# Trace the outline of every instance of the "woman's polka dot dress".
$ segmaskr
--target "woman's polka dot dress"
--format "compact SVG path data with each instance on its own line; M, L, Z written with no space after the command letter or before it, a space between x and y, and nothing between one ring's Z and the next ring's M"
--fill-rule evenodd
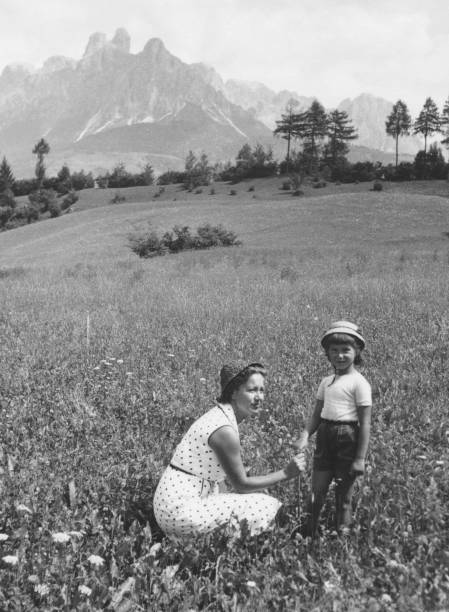
M186 536L201 533L206 533L222 525L238 525L239 521L246 519L250 530L254 534L269 529L281 504L276 498L262 493L241 494L237 493L220 493L218 484L225 480L226 475L208 441L212 433L223 426L231 426L238 433L238 428L233 409L227 405L217 405L193 423L176 449L171 462L163 474L156 490L153 503L155 516L162 530L168 535Z

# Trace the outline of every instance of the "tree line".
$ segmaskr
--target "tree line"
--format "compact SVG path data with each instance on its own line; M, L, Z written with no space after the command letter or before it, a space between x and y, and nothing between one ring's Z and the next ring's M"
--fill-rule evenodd
M427 143L428 137L438 133L445 136L440 142L449 148L449 97L445 102L441 113L436 104L431 97L428 97L425 102L417 118L413 122L406 103L399 99L393 106L391 113L387 118L386 123L386 132L395 139L395 150L396 168L398 165L399 137L414 134L414 135L421 134L424 138L424 158L427 154Z

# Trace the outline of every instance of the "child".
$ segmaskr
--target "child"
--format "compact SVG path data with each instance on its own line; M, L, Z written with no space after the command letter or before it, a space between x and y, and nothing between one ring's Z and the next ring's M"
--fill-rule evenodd
M320 341L334 370L334 374L324 378L319 385L315 408L304 431L295 445L301 451L308 445L309 437L317 431L317 439L313 462L312 487L308 519L304 535L315 537L319 517L331 480L336 479L336 528L339 533L347 531L352 521L352 496L356 477L363 474L365 470L365 458L369 444L372 402L370 385L354 366L361 363L361 353L365 346L365 341L356 325L347 321L333 322Z

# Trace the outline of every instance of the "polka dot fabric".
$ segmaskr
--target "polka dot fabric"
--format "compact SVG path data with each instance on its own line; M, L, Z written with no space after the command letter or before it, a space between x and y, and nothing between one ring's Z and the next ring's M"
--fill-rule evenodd
M185 536L209 532L217 527L227 525L231 526L246 518L251 533L256 534L269 528L281 504L277 499L262 493L243 494L233 493L220 493L219 483L224 481L226 475L208 441L211 434L224 425L231 426L238 433L238 428L232 408L228 406L216 406L196 421L187 432L175 451L172 461L172 465L167 467L156 489L153 505L156 518L162 530L168 535Z

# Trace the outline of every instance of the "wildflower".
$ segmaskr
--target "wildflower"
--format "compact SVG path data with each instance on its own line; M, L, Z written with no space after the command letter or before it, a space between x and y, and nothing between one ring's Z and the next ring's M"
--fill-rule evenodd
M118 359L117 362L117 364L121 364L120 365L124 363L125 362L121 359Z
M382 602L388 604L392 603L392 599L390 595L386 593L384 593L383 595L382 593L381 600Z
M256 588L257 586L255 581L250 580L246 582L247 587L252 588Z
M32 514L32 510L27 507L27 506L23 504L19 504L16 506L16 510L19 512L24 512L30 514Z
M173 354L169 353L168 352L167 357L173 358L176 356Z
M91 595L92 589L87 586L88 585L81 585L78 587L78 591L82 594L88 596L90 596Z
M49 586L45 584L38 584L34 586L34 591L41 596L44 597L50 592Z
M199 381L204 384L205 382L206 384L206 379L204 378L200 378Z
M0 542L6 541L9 537L7 534L1 533L0 534Z
M428 458L424 455L419 455L415 458L422 460L426 460Z
M84 533L80 531L69 531L68 534L73 537L79 538L83 537Z
M132 377L132 372L126 372L126 376L130 377L131 375Z
M159 542L153 545L152 545L149 551L149 555L152 556L156 556L158 552L161 548L161 543Z
M437 466L442 466L444 465L444 461L439 461L441 460L435 462Z
M337 587L333 582L329 581L325 581L323 586L326 593L327 591L328 593L334 591Z
M17 565L18 561L18 556L16 555L7 555L3 557L2 558L3 562L4 562L10 565Z
M99 368L101 367L97 366L93 368L95 372L96 371L99 371L101 369Z
M61 543L66 543L71 540L70 539L70 535L68 533L62 532L52 533L52 538L54 542Z
M97 567L101 567L104 563L104 559L100 556L93 554L92 554L88 557L88 561L93 565Z
M28 579L29 582L34 584L39 582L39 579L37 575L33 574L29 576Z

